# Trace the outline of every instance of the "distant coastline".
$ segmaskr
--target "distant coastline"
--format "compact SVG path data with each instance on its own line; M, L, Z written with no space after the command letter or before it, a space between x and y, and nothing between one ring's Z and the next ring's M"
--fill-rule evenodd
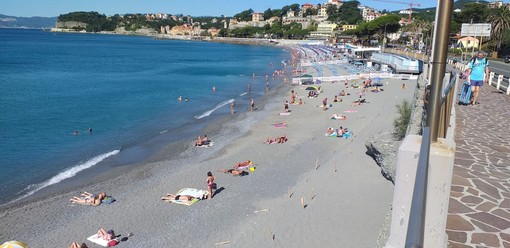
M277 39L249 38L218 37L212 38L208 36L196 36L176 35L162 34L156 33L152 30L148 29L140 29L136 32L126 31L122 32L114 31L88 32L84 31L76 31L71 29L53 28L49 31L53 32L74 33L101 34L120 35L147 36L156 39L181 40L188 40L226 43L235 44L255 45L272 46L290 46L306 44L312 42L308 40L299 40Z

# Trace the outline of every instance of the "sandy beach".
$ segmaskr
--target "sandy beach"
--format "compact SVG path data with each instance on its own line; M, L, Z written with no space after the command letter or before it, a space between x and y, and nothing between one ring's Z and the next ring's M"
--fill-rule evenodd
M357 106L351 106L362 91L358 88L346 88L345 84L333 83L321 84L322 93L316 98L307 98L308 91L302 86L283 85L281 78L270 83L279 86L271 89L263 103L256 103L257 111L241 110L206 130L215 145L210 148L192 148L193 136L188 143L172 144L150 162L135 167L113 179L99 178L82 188L36 201L4 207L0 212L0 241L19 240L27 243L32 247L66 247L72 242L84 242L90 247L101 247L86 240L100 228L112 229L123 238L129 233L134 234L126 241L119 243L120 247L374 247L381 227L391 206L394 185L384 178L374 160L366 154L365 142L373 135L393 130L393 120L396 115L395 105L405 99L412 101L416 80L406 81L407 89L401 90L402 80L382 79L384 91L379 93L367 92L364 97L368 103ZM209 170L214 174L219 189L213 199L203 200L191 206L163 202L159 198L168 193L176 193L183 188L207 189L206 175ZM107 192L118 201L94 207L72 204L68 200L82 191ZM220 167L227 169L244 160L252 160L256 169L242 178L219 172ZM290 99L291 90L296 91L306 104L290 105L291 115L279 116L284 109L284 102ZM348 138L325 137L327 127L337 128L340 126L348 128L353 134ZM289 140L283 144L264 144L265 138L286 135ZM342 102L334 103L332 98L342 90L351 94L342 98ZM319 106L326 96L331 107L325 111ZM347 116L347 120L333 120L329 118L335 113ZM288 127L276 128L272 123L286 122ZM305 68L304 73L315 73L314 68Z

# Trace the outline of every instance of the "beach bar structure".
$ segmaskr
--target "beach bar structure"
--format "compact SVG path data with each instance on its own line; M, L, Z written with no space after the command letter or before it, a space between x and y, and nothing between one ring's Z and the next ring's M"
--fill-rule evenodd
M392 69L396 73L400 73L419 74L423 72L423 61L399 55L387 53L373 53L370 59L373 63L381 64L382 65L386 65Z

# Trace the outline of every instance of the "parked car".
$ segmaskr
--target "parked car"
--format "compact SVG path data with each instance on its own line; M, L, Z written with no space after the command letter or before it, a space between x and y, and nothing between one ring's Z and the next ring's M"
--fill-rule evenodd
M505 64L506 63L510 63L510 55L506 55L504 59Z

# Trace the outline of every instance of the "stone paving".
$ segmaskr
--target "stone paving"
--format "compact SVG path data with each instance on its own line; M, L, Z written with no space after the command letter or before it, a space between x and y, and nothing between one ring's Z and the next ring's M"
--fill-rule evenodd
M479 105L475 106L456 105L456 150L446 231L448 235L449 247L457 248L474 247L510 247L510 96L498 91L492 86L484 85L479 96Z

